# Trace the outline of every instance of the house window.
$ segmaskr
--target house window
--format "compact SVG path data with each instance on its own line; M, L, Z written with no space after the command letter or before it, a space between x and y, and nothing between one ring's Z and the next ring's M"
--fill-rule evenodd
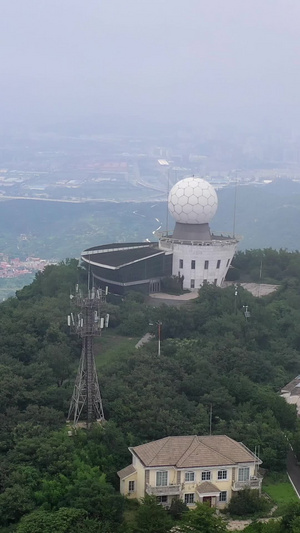
M214 281L214 285L217 285L217 278L215 278Z
M221 493L220 491L219 498L219 502L226 502L227 500L227 491L222 491Z
M157 502L162 504L167 503L168 499L169 498L165 495L161 496L157 496Z
M128 488L129 492L134 492L135 490L135 481L129 481L129 483Z
M218 473L218 480L226 480L227 478L227 470L219 470Z
M219 269L221 264L221 260L219 260L218 259L216 268Z
M211 478L211 472L209 471L203 471L201 477L202 481L210 480Z
M206 271L209 267L209 261L207 260L205 260L204 264L204 268Z
M196 264L195 260L191 260L191 269L195 269L195 262Z
M228 259L227 262L226 267L228 267L230 263L230 259Z
M182 269L183 267L183 259L179 259L179 268Z
M250 477L250 468L248 467L241 467L243 468L239 468L238 475L238 481L240 482L244 482L249 481Z
M156 486L167 486L168 482L168 472L166 471L158 471L156 474Z
M193 472L185 472L185 481L188 482L193 482L195 479L195 473Z
M184 499L186 505L190 505L194 503L194 493L187 493L189 494L185 494Z
M191 279L190 284L190 286L192 289L195 288L195 280L193 279Z

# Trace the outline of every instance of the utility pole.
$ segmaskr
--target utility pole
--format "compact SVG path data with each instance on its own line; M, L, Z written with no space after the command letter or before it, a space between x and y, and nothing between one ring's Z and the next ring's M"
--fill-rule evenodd
M213 406L214 405L210 404L209 422L209 434L211 437L212 433L212 418Z
M100 336L103 328L108 326L109 315L101 316L102 307L106 300L106 292L100 289L92 288L84 298L76 286L76 295L70 297L76 309L80 313L75 314L71 313L68 317L68 324L82 339L82 349L80 361L68 415L67 423L71 423L74 428L81 426L89 429L93 422L103 423L105 421L99 384L94 355L93 346L95 336Z
M158 331L158 358L161 354L161 329L162 323L161 321L157 321Z
M238 286L236 283L234 286L234 310L236 316L237 313L237 302L238 290Z

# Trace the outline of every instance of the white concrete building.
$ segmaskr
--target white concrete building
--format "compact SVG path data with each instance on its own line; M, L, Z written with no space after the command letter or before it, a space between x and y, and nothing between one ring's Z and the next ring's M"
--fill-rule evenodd
M167 253L172 253L172 275L183 277L183 289L198 290L206 282L221 286L224 280L235 252L238 242L234 237L219 235L213 235L210 230L209 223L216 213L218 202L216 191L209 183L202 179L191 177L179 181L170 191L168 202L168 208L176 222L175 228L172 235L164 234L160 237L159 247Z

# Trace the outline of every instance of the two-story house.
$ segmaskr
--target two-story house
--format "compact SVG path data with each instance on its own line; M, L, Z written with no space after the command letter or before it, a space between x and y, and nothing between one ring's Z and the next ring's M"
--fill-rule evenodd
M225 507L231 499L233 492L247 487L261 490L261 478L258 474L258 467L261 463L258 457L242 444L224 435L214 436L186 436L168 437L129 449L132 455L132 464L118 472L120 479L120 493L129 497L140 499L147 494L156 496L159 502L165 505L169 505L174 497L179 497L189 506L193 507L197 502L206 502L211 506L221 508Z

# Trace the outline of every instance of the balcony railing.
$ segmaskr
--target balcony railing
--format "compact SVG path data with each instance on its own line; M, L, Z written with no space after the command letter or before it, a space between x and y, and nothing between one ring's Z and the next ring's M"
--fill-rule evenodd
M146 486L146 493L149 495L161 496L162 495L168 495L172 496L179 495L180 493L181 486L179 485L156 486L152 486L148 484Z
M237 481L233 482L232 490L241 490L246 488L255 489L260 489L262 481L262 478L258 477L253 477L246 481Z

